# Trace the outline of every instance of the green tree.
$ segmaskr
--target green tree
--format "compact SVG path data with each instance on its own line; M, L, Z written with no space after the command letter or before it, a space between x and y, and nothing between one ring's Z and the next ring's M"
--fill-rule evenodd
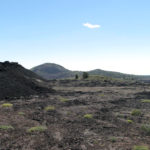
M83 72L83 76L82 74L83 79L85 79L89 77L89 76L87 72Z
M75 79L78 79L79 77L77 73L75 76Z

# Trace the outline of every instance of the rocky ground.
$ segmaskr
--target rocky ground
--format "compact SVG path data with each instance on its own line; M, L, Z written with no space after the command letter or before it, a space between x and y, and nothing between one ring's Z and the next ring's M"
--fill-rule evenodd
M11 62L7 62L0 62L0 100L3 99L13 99L17 98L21 96L28 97L31 95L40 94L48 92L54 92L51 88L47 88L47 85L44 79L43 79L31 71L26 69L17 63Z
M87 84L80 86L80 83L73 87L70 80L69 84L66 82L59 84L56 80L55 83L53 81L53 87L56 91L55 93L51 93L38 96L39 95L34 96L31 98L23 98L16 100L8 101L6 100L0 101L0 150L148 150L150 143L150 86L148 85L143 86L142 84L118 85L100 85L96 84L96 86ZM147 149L139 149L135 146L142 146Z

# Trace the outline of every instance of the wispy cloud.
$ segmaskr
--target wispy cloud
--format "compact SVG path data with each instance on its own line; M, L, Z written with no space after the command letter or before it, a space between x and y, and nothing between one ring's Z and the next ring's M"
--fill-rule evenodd
M83 26L84 26L91 29L98 28L102 27L101 26L96 24L95 25L90 23L84 23Z

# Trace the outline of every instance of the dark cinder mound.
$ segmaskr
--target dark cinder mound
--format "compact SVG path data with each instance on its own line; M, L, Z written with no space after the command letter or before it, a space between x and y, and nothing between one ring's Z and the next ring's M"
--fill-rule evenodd
M73 72L59 65L52 63L46 63L41 65L40 65L33 68L31 70L35 73L39 75L45 79L49 80L52 79L57 79L68 78L74 76Z
M31 71L24 68L20 65L17 63L3 62L5 63L0 63L0 99L7 99L15 97L26 96L32 95L49 92L52 92L53 90L47 88L44 83L43 79L38 76Z

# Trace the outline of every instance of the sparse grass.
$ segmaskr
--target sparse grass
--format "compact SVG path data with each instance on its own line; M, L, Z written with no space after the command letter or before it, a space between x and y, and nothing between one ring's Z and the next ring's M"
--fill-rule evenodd
M47 111L54 111L55 110L55 106L47 106L47 108L46 106L44 110Z
M124 118L124 115L119 113L116 113L116 116L120 118Z
M10 125L0 125L0 130L13 130L14 128Z
M3 108L9 108L13 107L13 104L9 103L5 103L1 105Z
M104 97L105 96L102 92L100 95L99 93L99 97Z
M59 97L59 100L62 102L67 102L69 100L67 98Z
M142 114L140 110L136 109L134 109L131 113L131 115L136 116L140 116Z
M142 99L141 102L144 103L150 103L150 99Z
M130 124L134 123L132 122L134 121L129 119L126 121Z
M67 115L71 115L71 111L70 113L68 110Z
M34 126L36 127L32 127L26 131L30 133L35 132L43 132L48 129L46 128L48 127L42 126Z
M99 81L110 80L111 78L99 75L89 75L88 80L94 80Z
M99 144L99 141L98 140L94 140L93 143L95 144Z
M134 146L133 150L148 150L150 149L146 146Z
M117 142L117 138L116 137L112 137L111 136L110 141L113 143Z
M25 115L25 113L23 112L18 112L18 115Z
M144 125L141 126L142 132L143 130L146 135L150 135L150 125L148 124Z
M93 115L91 114L86 114L85 113L84 118L91 119L93 118Z

